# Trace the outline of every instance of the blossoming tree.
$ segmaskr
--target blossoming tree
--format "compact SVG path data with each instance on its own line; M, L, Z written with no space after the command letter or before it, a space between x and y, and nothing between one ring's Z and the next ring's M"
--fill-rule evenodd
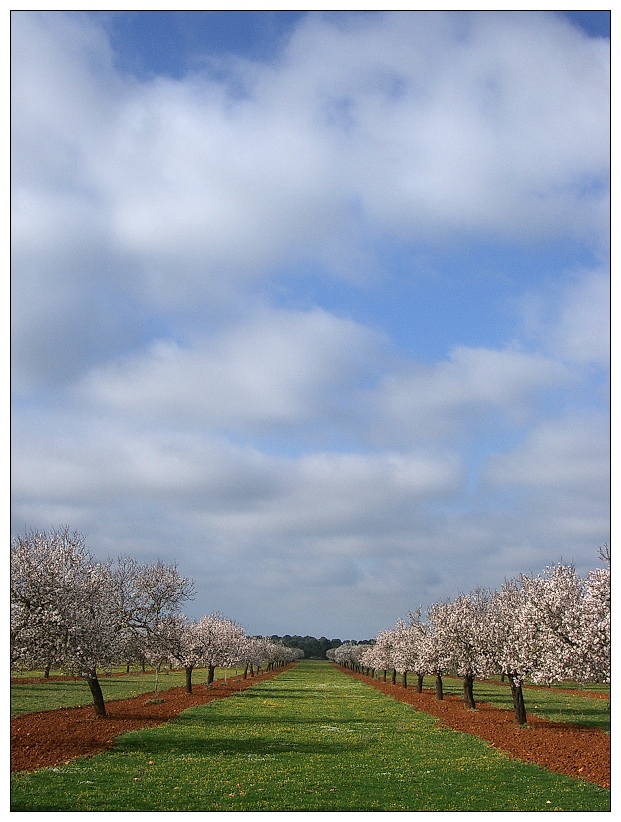
M193 584L178 573L176 566L158 562L153 565L142 564L126 558L116 561L97 562L86 546L84 536L65 527L47 532L39 531L15 538L11 544L11 635L13 659L36 664L53 662L83 677L91 689L96 715L105 716L105 705L97 673L98 668L121 660L127 647L128 632L140 635L143 639L152 634L157 623L164 617L175 613L183 601L192 595Z
M435 640L443 669L462 677L464 699L466 706L472 709L476 707L473 692L474 677L484 677L489 675L494 669L489 642L489 624L491 593L482 589L478 589L468 594L459 594L455 600L443 603L434 609Z
M10 583L13 657L31 664L52 661L83 677L91 689L96 715L105 716L105 705L97 673L97 667L114 662L116 655L116 640L124 626L115 605L113 593L114 577L110 563L97 563L87 549L83 536L65 528L48 532L36 532L18 537L11 543L11 579Z

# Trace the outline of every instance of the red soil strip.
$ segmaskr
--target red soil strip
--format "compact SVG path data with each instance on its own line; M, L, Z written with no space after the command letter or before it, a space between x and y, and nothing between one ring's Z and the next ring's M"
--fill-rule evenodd
M187 694L182 686L159 692L161 702L153 703L149 694L143 694L136 697L108 702L106 706L107 717L96 717L93 706L60 709L19 715L11 720L11 771L31 771L64 763L75 757L92 755L113 748L115 737L130 731L164 724L185 709L230 696L248 688L260 681L272 678L287 669L282 668L246 679L217 680L210 689L205 685L194 685L192 694Z
M88 756L112 748L115 737L132 730L163 724L187 708L230 696L263 680L271 678L285 669L279 669L248 679L216 681L211 689L203 685L195 686L193 694L189 695L180 686L160 693L161 703L151 703L147 694L128 699L108 702L106 718L96 718L92 706L26 714L14 718L11 723L11 771L30 771L67 762L77 756ZM517 726L512 711L478 703L476 712L466 709L461 698L447 694L442 702L437 700L434 691L425 690L419 695L414 688L403 689L342 668L343 672L357 678L400 701L411 705L417 710L437 717L449 728L478 736L517 759L537 764L549 770L592 782L610 789L610 736L603 731L565 723L551 722L528 714L528 726ZM579 692L593 697L590 692Z
M482 703L477 703L477 710L473 711L466 708L461 697L453 695L445 695L442 701L437 700L434 690L424 690L419 694L414 687L407 689L341 668L346 673L368 684L402 702L412 705L415 709L438 718L449 728L477 736L489 742L495 747L520 760L539 765L551 771L592 782L604 788L610 788L611 758L611 747L610 736L604 731L568 723L552 722L527 713L527 726L520 726L516 723L513 711L498 708ZM573 692L591 696L593 692Z

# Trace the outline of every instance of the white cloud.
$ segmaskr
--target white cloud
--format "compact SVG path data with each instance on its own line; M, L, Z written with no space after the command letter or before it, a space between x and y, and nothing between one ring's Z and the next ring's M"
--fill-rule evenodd
M451 498L459 488L462 479L460 461L451 455L393 454L361 454L317 453L280 466L285 469L280 496L263 501L260 506L241 512L224 513L213 518L220 526L253 535L257 539L271 537L308 540L313 552L320 550L317 540L330 539L329 552L339 554L339 543L355 554L360 551L370 535L398 532L414 517L420 516L425 504L431 499ZM339 542L340 538L354 538L354 541Z
M70 422L64 415L38 430L19 424L14 434L14 447L20 456L14 465L12 481L16 516L21 517L23 501L37 497L49 505L77 503L87 506L112 505L129 498L165 506L178 518L199 521L205 533L220 534L226 542L269 539L278 535L314 538L332 535L364 535L369 530L381 532L396 514L401 518L431 499L453 496L461 481L461 467L454 455L407 453L353 454L330 452L289 457L265 455L252 446L235 446L222 439L138 428L121 420L74 420L73 428L51 438L53 427Z
M516 15L373 15L346 26L320 16L310 16L294 35L283 59L274 65L236 64L246 83L247 95L232 95L224 82L199 73L179 81L157 79L141 83L115 73L108 43L90 17L18 13L14 21L14 128L18 144L14 168L15 191L22 195L23 219L14 227L14 252L18 264L42 218L34 204L47 191L85 198L99 210L100 226L116 265L133 266L134 288L142 280L142 299L149 303L190 306L218 295L234 296L228 285L264 277L270 266L311 258L352 275L368 251L364 242L378 234L445 242L450 235L558 236L603 230L608 160L608 73L606 45L544 16ZM68 246L61 231L56 239L57 251Z
M580 37L576 32L542 16L483 14L458 18L454 15L390 14L339 28L317 18L307 20L293 38L283 67L258 88L279 111L304 111L305 101L330 138L347 149L349 182L371 223L410 235L437 233L499 230L507 236L534 235L596 225L606 196L583 199L585 181L593 176L603 182L608 162L607 139L603 138L608 108L608 72L606 44Z
M603 412L570 413L559 419L551 418L543 421L529 432L522 443L510 451L496 454L490 461L483 475L486 489L496 489L500 499L511 500L511 504L522 530L522 539L525 545L530 545L531 564L529 570L536 569L539 554L532 546L558 544L555 560L575 561L582 573L595 564L597 546L609 540L610 520L610 455L609 420Z
M480 433L482 428L498 423L498 416L505 422L522 423L530 418L539 404L540 395L569 384L576 378L558 362L538 354L529 354L512 349L498 350L462 347L451 350L448 360L427 366L411 366L402 373L389 374L384 379L377 399L378 421L378 436L384 431L414 441L464 435L465 431Z
M606 366L610 359L610 279L609 272L597 270L587 272L575 283L570 286L563 296L559 308L559 324L551 329L551 341L554 350L571 361L583 364L594 364Z
M523 444L509 453L497 455L492 461L487 472L488 481L500 484L509 484L552 491L556 489L571 490L586 486L592 489L593 494L606 498L610 474L608 421L604 414L572 415L562 419L549 419L533 428Z
M68 524L85 532L95 552L175 559L202 591L196 615L220 609L257 630L339 631L370 635L410 609L475 585L497 585L508 574L588 551L607 536L607 438L600 396L590 391L608 356L607 274L561 262L531 291L524 329L464 339L455 331L445 356L405 347L390 319L391 283L427 278L430 295L446 296L431 278L441 276L471 285L467 310L484 325L473 247L505 258L500 277L533 282L507 255L568 246L600 254L608 241L608 47L547 14L385 14L305 17L271 63L215 58L182 78L137 79L118 71L106 33L93 15L18 13L12 14L12 309L15 406L12 436L14 529ZM371 275L382 309L348 314L349 298ZM457 255L463 242L468 248L462 271L433 253ZM437 303L437 321L450 327L451 307ZM397 311L406 324L409 303Z
M346 425L356 393L381 367L386 343L381 335L346 319L340 319L320 309L308 311L261 310L245 318L244 325L228 328L217 336L193 339L187 347L168 341L155 343L145 352L92 372L78 389L79 395L91 402L150 419L167 420L173 424L194 422L211 428L229 430L237 428L259 431L277 426L282 430L295 424Z

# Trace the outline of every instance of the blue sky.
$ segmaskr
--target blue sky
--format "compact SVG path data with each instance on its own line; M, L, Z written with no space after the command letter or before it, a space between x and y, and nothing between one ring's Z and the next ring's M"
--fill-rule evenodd
M609 14L597 13L12 12L12 530L69 526L84 533L94 554L174 561L196 581L198 596L186 609L192 617L219 610L254 632L367 639L411 610L480 586L497 588L507 576L571 560L582 573L597 564L597 547L609 539L609 71Z

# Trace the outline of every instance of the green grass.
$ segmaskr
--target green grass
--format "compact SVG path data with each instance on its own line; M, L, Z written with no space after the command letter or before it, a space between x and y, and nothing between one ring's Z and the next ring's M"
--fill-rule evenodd
M524 697L527 713L552 721L574 723L610 732L611 711L609 699L594 698L564 693L557 688L539 688L524 687ZM488 703L496 707L513 711L511 692L509 686L493 680L485 681L474 680L474 701ZM443 689L445 694L463 696L463 685L461 679L454 677L443 677ZM435 691L435 677L424 677L423 688ZM591 688L610 695L610 686L600 686ZM412 676L408 681L408 688L416 688L416 678ZM576 683L563 683L566 688L580 688ZM396 681L401 681L399 676Z
M16 774L12 779L12 811L426 811L609 811L611 793L590 783L572 779L512 759L477 738L440 727L434 720L322 662L302 662L297 666L232 697L187 710L165 726L122 735L112 751L30 774Z
M91 706L93 702L89 687L83 679L58 681L44 679L35 672L34 677L40 678L40 682L29 684L11 684L11 716L26 713L57 709L63 707ZM147 693L154 693L155 677L153 671L145 673L139 672L127 674L118 671L111 674L99 676L105 702L132 697ZM158 690L163 691L171 688L185 685L185 673L181 670L160 672L158 682ZM195 669L192 678L193 684L199 685L207 682L208 669ZM216 679L233 676L235 672L230 670L216 669ZM24 676L30 677L34 674L29 673Z

